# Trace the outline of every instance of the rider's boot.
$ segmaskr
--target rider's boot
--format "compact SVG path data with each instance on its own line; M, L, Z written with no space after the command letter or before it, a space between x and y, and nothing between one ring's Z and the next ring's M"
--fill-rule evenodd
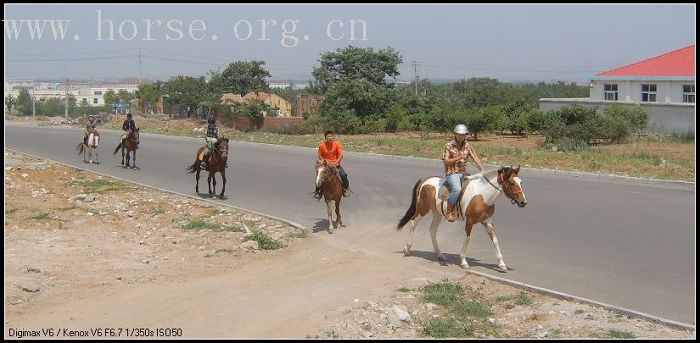
M316 187L314 192L313 197L320 200L322 196L322 194L320 192L320 187Z
M450 222L454 222L455 220L453 213L454 209L455 206L448 203L447 212L447 220Z

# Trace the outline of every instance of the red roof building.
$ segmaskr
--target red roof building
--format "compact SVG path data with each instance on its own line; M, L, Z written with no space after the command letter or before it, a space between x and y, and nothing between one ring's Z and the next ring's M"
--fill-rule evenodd
M597 74L597 76L608 77L690 77L695 78L695 44L687 47L676 50L626 66Z

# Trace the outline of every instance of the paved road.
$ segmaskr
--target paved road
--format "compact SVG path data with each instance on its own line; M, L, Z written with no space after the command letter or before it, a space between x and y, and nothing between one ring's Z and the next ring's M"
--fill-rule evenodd
M512 270L505 274L498 274L493 246L483 230L476 228L468 250L469 262L473 269L518 281L655 315L660 317L695 325L695 188L686 186L645 184L626 181L580 178L537 171L522 171L521 176L528 201L527 208L517 208L502 197L497 207L494 222L505 261ZM342 209L347 231L332 238L342 240L343 246L384 254L400 254L408 232L397 233L393 228L408 206L412 187L419 177L439 174L443 168L438 160L411 160L348 152L344 162L355 195L343 200ZM317 230L326 226L325 205L312 199L314 149L231 142L226 203L285 218ZM119 135L115 132L102 131L101 165L85 165L73 150L81 134L79 129L32 127L5 123L5 147L166 189L194 194L194 176L185 173L184 168L193 162L195 151L203 141L199 139L142 134L137 160L138 170L122 169L119 164L120 155L111 155ZM441 248L448 258L448 265L436 262L427 231L427 219L416 232L413 259L437 269L459 272L459 251L465 234L459 222L442 224L437 234ZM206 178L200 185L206 189Z

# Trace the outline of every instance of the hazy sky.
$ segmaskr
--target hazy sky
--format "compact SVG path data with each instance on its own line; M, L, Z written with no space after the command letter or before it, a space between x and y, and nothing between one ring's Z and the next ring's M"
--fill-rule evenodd
M5 79L28 78L105 78L138 77L140 48L142 77L165 79L178 74L198 76L236 60L264 59L274 79L309 79L321 53L349 45L379 49L391 46L403 55L400 79L413 79L414 72L412 61L419 61L418 75L427 78L456 78L485 76L508 80L559 80L583 82L596 73L628 64L695 43L695 5L443 5L316 5L223 5L219 4L173 5L16 5L5 5ZM63 40L54 38L51 23L43 20L70 20ZM30 38L27 22L23 19L45 24L42 38ZM366 40L362 40L361 22L356 25L355 41L350 40L350 20L363 20L366 24ZM110 25L105 20L112 21L114 40L109 40ZM103 22L98 36L98 9ZM11 27L13 23L18 30L16 38ZM260 19L267 22L265 34ZM146 30L149 23L151 27L149 37Z

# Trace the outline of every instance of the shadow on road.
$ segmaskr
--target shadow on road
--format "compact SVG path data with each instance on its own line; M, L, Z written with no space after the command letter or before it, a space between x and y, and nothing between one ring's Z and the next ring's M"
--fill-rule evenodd
M430 261L438 262L442 266L454 265L459 266L461 262L461 257L457 254L447 253L443 253L447 261L439 261L434 251L417 251L413 250L410 257L418 257ZM483 263L478 259L471 258L467 257L467 262L471 268L477 267L481 267L503 273L502 272L497 264L491 263ZM403 251L396 251L396 253L403 254ZM508 270L514 270L509 267Z

